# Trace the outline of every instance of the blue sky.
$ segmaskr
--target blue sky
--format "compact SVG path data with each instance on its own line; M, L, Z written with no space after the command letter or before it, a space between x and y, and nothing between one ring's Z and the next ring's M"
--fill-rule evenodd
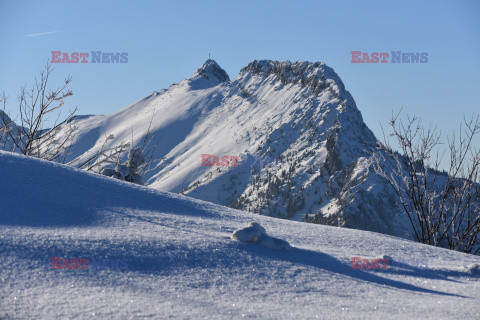
M337 72L354 98L367 124L379 138L381 132L379 123L386 124L392 112L403 108L405 114L415 114L436 125L446 134L457 128L464 115L480 110L480 1L231 1L128 1L20 1L0 0L0 91L5 91L9 98L7 109L13 110L20 86L31 82L45 63L51 59L51 50L73 53L99 50L105 52L128 52L128 64L56 64L51 84L56 85L69 74L74 78L70 86L75 95L67 100L67 108L78 106L80 114L109 114L126 106L155 91L159 90L190 76L208 57L209 52L233 79L242 67L255 59L323 61ZM428 64L351 64L351 53L354 49L364 52L428 52ZM35 36L28 35L53 31L61 32Z

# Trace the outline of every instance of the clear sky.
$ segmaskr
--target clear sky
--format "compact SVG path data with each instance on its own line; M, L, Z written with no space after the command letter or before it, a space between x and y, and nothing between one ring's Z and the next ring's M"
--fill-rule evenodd
M16 97L22 84L31 83L44 64L51 59L51 51L74 52L128 52L128 64L55 64L52 86L70 74L73 78L71 85L74 95L67 100L67 107L79 106L79 114L109 114L126 106L155 91L159 90L190 76L208 57L209 53L225 69L232 79L236 77L240 69L254 59L295 60L323 61L337 72L354 98L367 124L379 138L381 123L386 124L392 112L403 107L404 113L421 116L428 123L436 124L446 133L458 127L464 114L469 115L480 110L480 1L471 0L443 1L181 1L22 1L0 0L0 91L5 91L10 98L8 108L14 110ZM364 52L428 52L428 64L351 64L351 53L354 49Z

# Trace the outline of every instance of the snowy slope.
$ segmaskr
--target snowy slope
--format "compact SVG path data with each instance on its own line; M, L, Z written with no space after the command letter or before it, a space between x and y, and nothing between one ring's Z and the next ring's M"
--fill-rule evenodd
M0 319L140 319L144 318L217 319L243 318L252 319L351 319L355 318L476 319L480 318L480 278L477 269L468 270L465 266L480 262L480 258L371 232L281 220L240 211L174 194L122 182L68 167L0 151ZM238 242L230 238L234 230L248 225L252 220L260 223L269 235L288 241L294 248L290 250L273 250L255 244ZM351 257L375 258L388 255L395 260L423 259L428 267L419 267L407 262L385 270L351 270ZM52 269L52 257L75 259L108 259L128 262L119 268L112 267L62 270Z
M371 172L364 146L374 144L376 139L364 123L353 99L336 73L323 63L300 62L254 61L244 67L236 78L231 81L223 69L214 60L209 60L189 78L168 88L152 94L112 115L90 117L76 121L78 132L70 158L78 164L100 149L106 137L113 134L115 138L106 143L107 147L130 141L135 147L141 144L151 123L151 132L155 138L161 137L155 157L167 157L169 161L167 165L158 168L145 177L145 184L159 190L173 192L231 207L261 214L304 221L307 213L310 220L319 222L404 236L406 232L405 223L391 208L395 199L387 185ZM202 166L202 154L240 158L239 166Z

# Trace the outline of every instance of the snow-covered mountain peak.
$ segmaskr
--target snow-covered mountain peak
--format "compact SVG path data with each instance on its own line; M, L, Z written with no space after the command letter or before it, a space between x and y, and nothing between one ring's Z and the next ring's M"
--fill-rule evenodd
M197 84L198 82L203 83L207 80L210 84L217 85L221 83L230 81L229 77L225 70L220 67L217 62L211 59L208 59L189 79L192 84Z
M375 144L376 138L365 124L352 96L345 89L342 81L331 68L320 62L255 60L242 69L238 76L231 81L225 71L214 61L209 59L189 78L160 92L148 96L112 115L78 119L78 132L68 160L80 163L103 146L105 136L116 135L106 146L112 147L124 141L132 141L135 148L143 143L149 127L155 139L162 138L155 151L155 158L167 158L168 162L144 176L144 183L152 188L184 194L192 197L243 210L271 216L339 225L393 234L397 234L392 211L388 211L395 199L389 195L386 187L368 168L368 154L364 146ZM121 161L126 161L129 152L123 152Z

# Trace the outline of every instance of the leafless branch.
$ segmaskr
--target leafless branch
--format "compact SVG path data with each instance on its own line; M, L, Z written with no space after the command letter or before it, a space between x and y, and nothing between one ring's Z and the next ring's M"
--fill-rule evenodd
M63 108L65 99L73 94L71 90L67 88L71 80L71 76L64 80L64 84L55 89L48 88L48 82L53 69L48 62L44 69L40 73L40 78L35 79L34 85L29 88L23 86L18 97L18 122L9 119L6 112L6 97L4 93L2 97L3 107L0 122L0 141L3 149L27 155L52 161L64 162L67 154L70 147L73 134L76 128L69 122L77 110L77 108L63 116L61 110ZM53 116L52 122L50 122L49 116Z
M441 134L437 127L425 128L420 119L415 117L407 117L406 121L402 121L397 114L393 114L390 123L392 132L389 136L393 138L400 153L393 151L390 141L384 133L384 143L379 142L371 153L373 167L376 173L384 178L398 197L400 205L410 222L417 241L437 246L443 246L452 249L470 253L478 253L480 245L480 151L473 146L474 137L480 133L480 120L478 115L473 115L470 119L464 118L464 122L460 127L459 133L448 138L448 150L450 154L449 168L448 172L441 172L440 166L445 150L442 152L437 149L441 146Z

